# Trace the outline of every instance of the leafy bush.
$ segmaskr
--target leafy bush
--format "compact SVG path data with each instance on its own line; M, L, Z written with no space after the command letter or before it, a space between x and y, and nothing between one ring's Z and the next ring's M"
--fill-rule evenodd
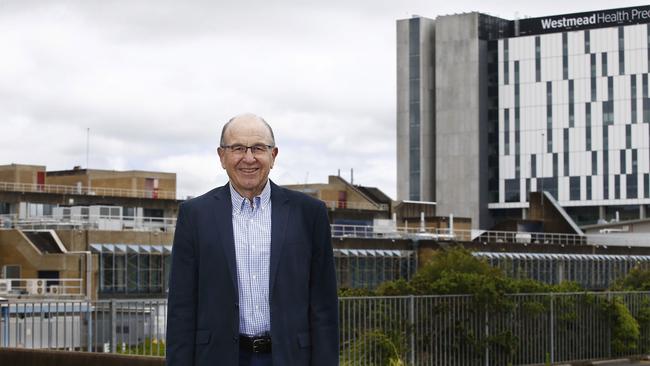
M619 296L613 298L612 302L610 304L613 321L612 338L611 343L613 351L620 354L636 350L638 346L638 342L640 334L639 325L637 321L632 315L629 310Z

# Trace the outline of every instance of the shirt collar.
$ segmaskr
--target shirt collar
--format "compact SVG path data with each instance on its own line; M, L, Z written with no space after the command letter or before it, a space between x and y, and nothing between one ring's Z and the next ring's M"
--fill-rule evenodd
M266 207L270 202L271 191L270 184L268 179L263 189L259 195L254 197L253 201L255 205L255 209ZM233 211L238 213L242 211L246 205L247 199L239 194L234 188L230 182L229 186L231 195L231 199Z

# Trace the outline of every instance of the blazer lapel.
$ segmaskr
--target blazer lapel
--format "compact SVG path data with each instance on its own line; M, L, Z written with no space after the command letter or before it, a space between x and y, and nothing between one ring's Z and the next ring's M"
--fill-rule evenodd
M282 188L279 187L269 180L271 187L272 222L271 235L271 246L269 294L269 299L272 299L274 285L285 239L287 221L290 209L287 198Z
M214 227L217 232L216 237L219 238L218 242L223 250L228 264L234 288L238 289L236 258L232 220L232 203L230 193L229 185L227 184L220 188L214 195L216 203L214 206L215 210L215 225Z

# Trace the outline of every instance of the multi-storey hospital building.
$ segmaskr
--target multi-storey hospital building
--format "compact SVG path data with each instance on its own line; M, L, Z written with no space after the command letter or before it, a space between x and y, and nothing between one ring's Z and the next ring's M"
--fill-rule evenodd
M398 199L436 201L438 215L452 214L472 218L474 228L488 228L503 218L526 218L530 191L547 191L579 223L594 223L600 220L645 218L650 201L650 102L648 76L650 72L650 5L516 20L507 20L479 13L454 14L430 19L418 16L397 21L397 123Z

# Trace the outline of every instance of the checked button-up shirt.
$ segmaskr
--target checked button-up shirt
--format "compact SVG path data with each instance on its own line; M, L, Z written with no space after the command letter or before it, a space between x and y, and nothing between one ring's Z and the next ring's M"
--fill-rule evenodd
M259 196L254 197L252 202L242 196L229 184L232 202L232 222L235 245L239 298L240 334L249 335L259 335L270 331L269 286L270 259L271 249L271 190L268 180Z

